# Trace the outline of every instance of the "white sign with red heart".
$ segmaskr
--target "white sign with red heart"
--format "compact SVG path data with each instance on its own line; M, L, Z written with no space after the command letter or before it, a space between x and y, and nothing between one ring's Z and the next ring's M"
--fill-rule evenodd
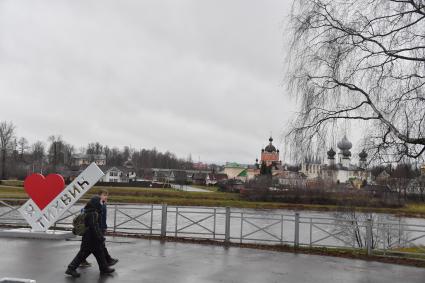
M104 174L100 168L95 163L91 163L87 168L64 189L65 185L63 177L57 174L50 174L46 177L40 174L33 174L27 177L24 182L24 187L30 198L19 210L22 215L31 226L33 231L47 231L63 214L66 211L94 185Z

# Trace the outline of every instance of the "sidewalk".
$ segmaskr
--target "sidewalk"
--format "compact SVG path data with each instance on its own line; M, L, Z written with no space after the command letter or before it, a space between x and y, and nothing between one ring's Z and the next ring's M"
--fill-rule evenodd
M65 268L77 252L80 242L76 241L59 241L12 239L0 239L0 277L17 277L37 280L37 283L75 282L126 282L160 283L164 282L183 283L217 282L248 283L278 282L297 283L335 283L370 282L377 283L398 282L415 283L424 282L425 274L425 269L372 262L319 256L275 252L251 249L231 248L227 249L223 247L169 242L163 244L156 240L144 240L124 238L107 238L112 241L107 243L112 255L121 259L116 267L117 271L113 276L100 277L94 257L90 256L89 261L93 263L93 267L80 270L82 274L81 278L75 279L64 276Z

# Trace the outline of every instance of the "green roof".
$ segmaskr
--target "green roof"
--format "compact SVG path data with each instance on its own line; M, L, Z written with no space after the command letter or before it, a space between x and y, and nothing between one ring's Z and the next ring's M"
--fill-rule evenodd
M239 172L238 177L247 177L247 169L243 170L240 174Z

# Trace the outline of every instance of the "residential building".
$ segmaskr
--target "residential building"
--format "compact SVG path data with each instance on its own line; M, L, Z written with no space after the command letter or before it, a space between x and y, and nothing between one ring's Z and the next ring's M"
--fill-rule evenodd
M198 170L208 170L208 166L209 168L208 164L201 162L196 162L198 163L193 163L193 169Z
M226 174L220 173L214 174L216 173L210 173L206 175L206 178L205 183L207 186L212 185L216 185L217 183L228 179L228 177Z
M200 185L206 185L207 173L195 173L193 176L192 180L193 184Z
M73 154L71 158L71 164L74 166L79 166L79 167L91 164L92 162L96 162L94 163L99 166L103 166L106 165L106 155L102 154Z
M137 180L136 175L136 173L134 169L125 167L123 166L111 166L113 167L100 166L101 170L106 174L101 178L100 182L113 182L124 183L133 182Z

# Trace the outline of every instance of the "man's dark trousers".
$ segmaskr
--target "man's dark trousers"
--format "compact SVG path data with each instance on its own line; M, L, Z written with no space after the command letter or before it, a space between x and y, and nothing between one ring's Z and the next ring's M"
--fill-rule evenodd
M104 243L103 241L102 247L102 251L104 255L106 260L108 263L111 262L112 258L109 253L106 247L105 241ZM107 230L102 230L103 237L104 235L105 237L106 231Z
M103 243L93 243L92 241L88 241L84 239L83 239L80 250L78 253L69 265L69 269L70 268L75 270L90 254L94 255L97 261L100 270L102 270L106 269L108 265L105 257L104 250L105 245L103 241Z

